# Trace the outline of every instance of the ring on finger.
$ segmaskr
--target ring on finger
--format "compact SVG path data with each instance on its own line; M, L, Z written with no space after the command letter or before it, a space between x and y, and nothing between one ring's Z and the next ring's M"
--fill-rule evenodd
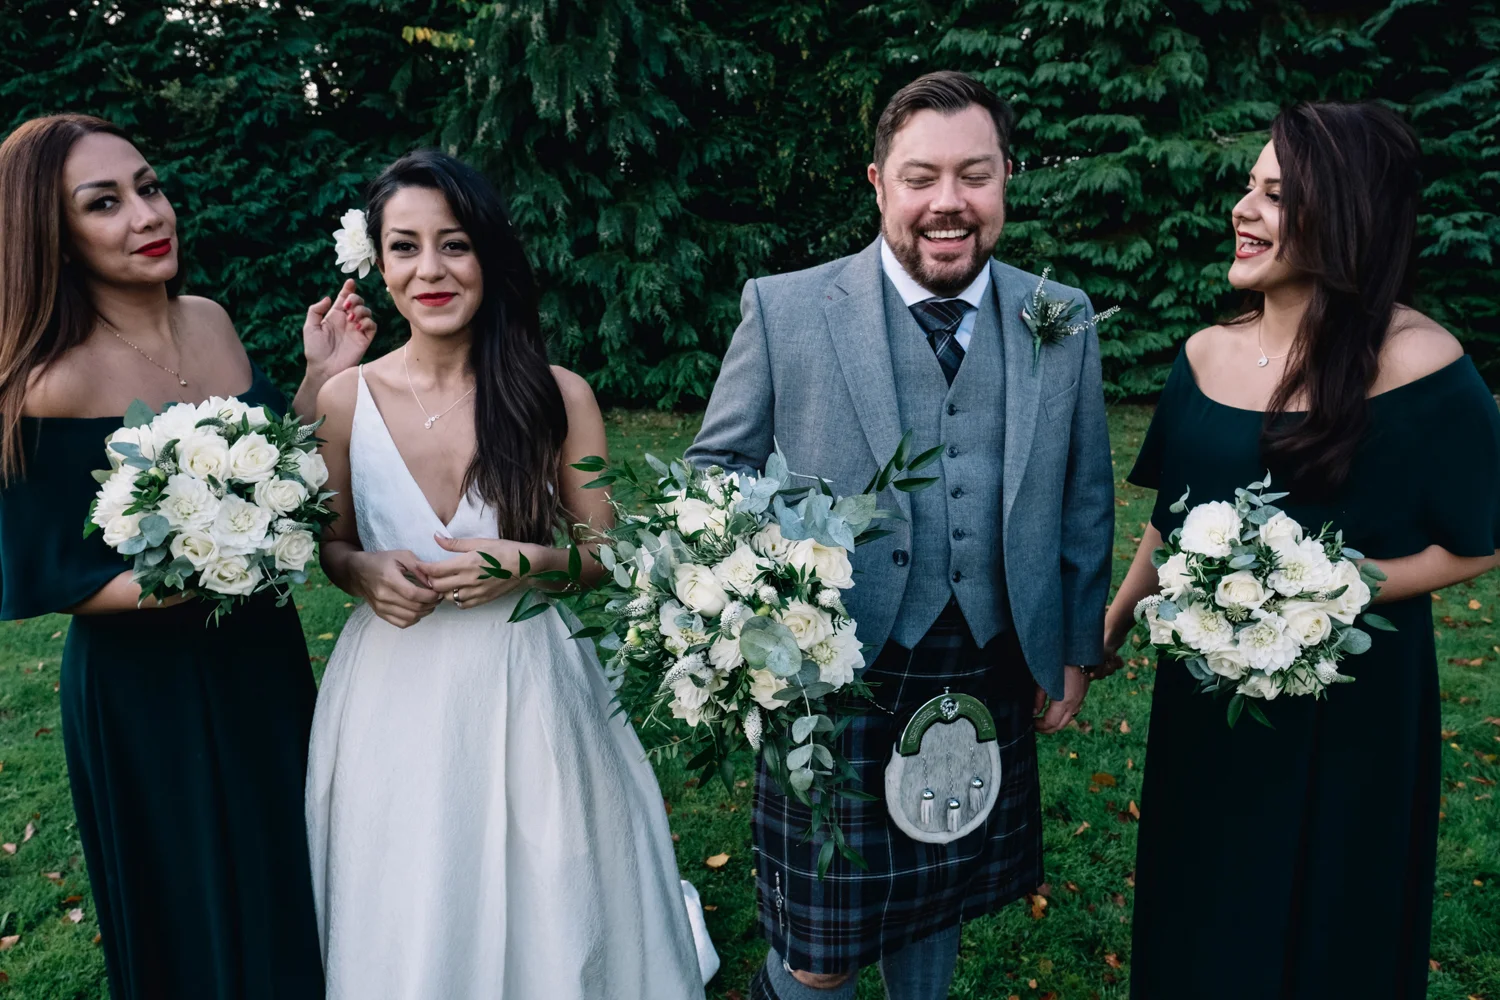
M462 600L460 596L460 592L458 588L455 588L452 592L451 597L456 607L462 607Z

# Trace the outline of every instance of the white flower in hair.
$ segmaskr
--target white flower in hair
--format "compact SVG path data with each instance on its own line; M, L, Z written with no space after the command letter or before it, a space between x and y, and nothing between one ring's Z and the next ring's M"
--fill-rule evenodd
M355 209L345 212L340 221L342 228L333 232L338 263L343 273L358 271L358 277L362 279L369 273L376 261L375 249L368 233L365 212Z

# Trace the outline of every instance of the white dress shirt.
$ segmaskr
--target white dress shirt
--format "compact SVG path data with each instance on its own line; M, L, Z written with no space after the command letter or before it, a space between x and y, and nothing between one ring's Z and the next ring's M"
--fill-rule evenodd
M909 307L921 301L934 298L941 298L918 283L905 269L882 236L880 248L882 267L905 304ZM964 351L968 350L979 306L990 282L990 268L986 265L971 283L955 297L963 300L969 305L955 335L955 340Z

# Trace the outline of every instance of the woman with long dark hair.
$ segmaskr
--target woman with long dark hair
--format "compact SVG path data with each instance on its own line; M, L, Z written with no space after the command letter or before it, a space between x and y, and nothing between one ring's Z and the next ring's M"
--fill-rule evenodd
M1420 183L1417 139L1402 118L1381 105L1303 104L1280 114L1233 215L1236 251L1229 282L1253 295L1253 307L1236 319L1194 334L1178 357L1129 481L1159 491L1151 523L1106 619L1106 649L1118 650L1132 626L1135 603L1159 588L1150 555L1184 519L1167 508L1191 486L1192 503L1226 499L1270 470L1289 516L1316 529L1329 522L1386 574L1378 609L1399 631L1374 633L1372 649L1339 664L1356 682L1337 686L1323 699L1287 696L1262 703L1270 728L1244 718L1231 730L1221 701L1201 693L1183 665L1163 659L1156 674L1142 802L1132 954L1132 996L1143 999L1418 998L1425 996L1440 798L1438 685L1429 593L1500 566L1500 412L1457 339L1411 307Z
M231 396L281 412L286 400L247 356L224 309L208 299L181 295L176 215L154 170L118 128L95 117L64 115L28 121L0 144L0 499L0 620L60 612L72 615L60 676L63 735L78 824L114 1000L215 997L309 1000L323 996L300 797L315 688L297 613L264 594L206 628L208 608L196 600L145 601L120 555L81 530L97 486L90 472L106 465L104 442L135 398L152 404ZM296 410L307 418L326 374L356 362L375 331L367 310L346 284L336 304L328 298L310 308L304 334L309 369Z
M569 466L587 455L605 455L604 423L587 382L547 362L532 271L496 192L475 170L442 153L420 150L394 163L370 186L366 210L377 266L412 335L399 350L330 380L320 396L327 460L340 518L326 538L323 565L335 584L364 599L341 633L320 690L308 771L307 814L316 899L330 998L409 1000L683 1000L702 996L702 981L659 789L628 720L612 716L611 689L595 657L553 610L515 624L509 620L526 582L518 571L523 557L533 573L566 568L568 552L553 541L560 526L605 527L612 517L605 492L583 488L590 477ZM511 572L509 580L484 574L486 554Z

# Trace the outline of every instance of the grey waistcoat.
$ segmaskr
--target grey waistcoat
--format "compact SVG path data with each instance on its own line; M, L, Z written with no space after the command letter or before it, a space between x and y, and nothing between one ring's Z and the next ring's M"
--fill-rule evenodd
M913 431L913 455L942 443L944 450L940 462L919 474L940 476L937 484L911 495L912 540L910 573L890 638L909 649L923 638L951 597L956 597L976 644L982 646L1011 627L1004 568L1001 502L1005 432L1005 367L994 282L981 303L966 356L950 388L925 335L890 281L883 276L886 321L902 428Z

